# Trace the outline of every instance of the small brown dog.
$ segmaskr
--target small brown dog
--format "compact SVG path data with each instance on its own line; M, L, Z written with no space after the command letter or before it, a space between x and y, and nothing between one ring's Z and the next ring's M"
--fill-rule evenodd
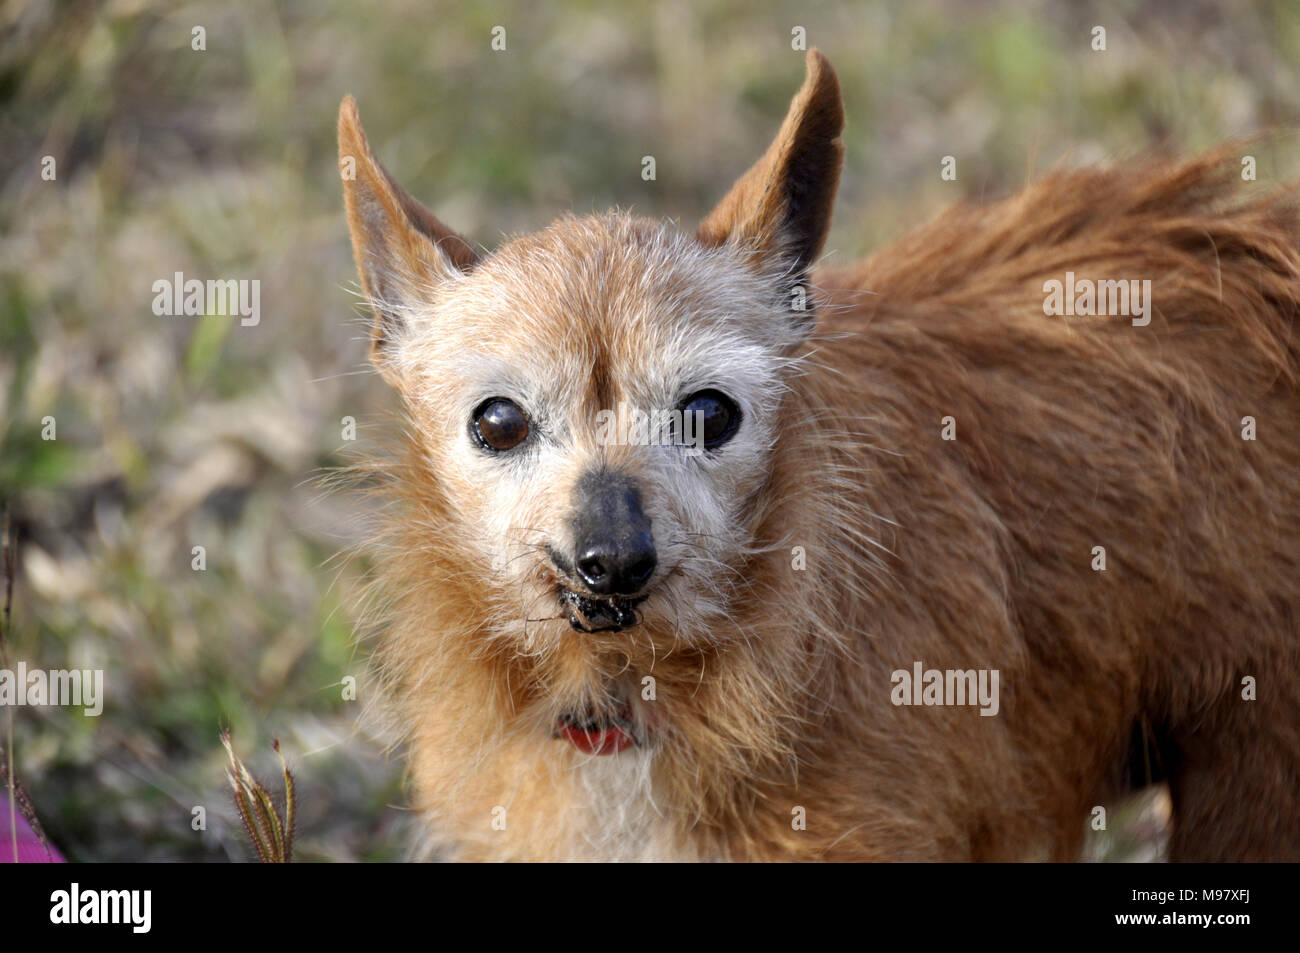
M1175 805L1170 855L1180 859L1300 858L1300 337L1300 215L1291 196L1239 196L1237 156L1225 151L1185 163L1058 173L999 205L959 208L857 266L811 272L826 235L842 161L840 88L827 60L809 53L807 79L771 147L691 236L624 214L565 219L483 256L401 189L370 152L352 100L342 103L339 132L349 225L362 285L375 313L372 362L402 396L409 419L404 453L381 469L392 506L378 553L384 622L375 657L409 746L415 795L440 855L466 859L1066 859L1080 856L1095 806L1133 779L1167 778Z

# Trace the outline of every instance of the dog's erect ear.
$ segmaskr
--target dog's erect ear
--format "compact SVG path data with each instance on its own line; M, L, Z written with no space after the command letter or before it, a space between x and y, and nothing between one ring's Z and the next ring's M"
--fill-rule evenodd
M816 48L807 53L807 75L778 134L765 153L700 224L696 238L708 247L729 243L751 248L764 258L778 256L791 267L791 284L798 284L825 241L843 161L843 145L839 138L845 121L838 80L829 62Z
M406 191L383 169L368 145L353 97L347 96L341 104L338 127L339 158L352 245L362 287L374 311L371 357L378 365L387 345L405 328L408 316L423 290L457 270L466 271L479 260L472 246L442 223Z

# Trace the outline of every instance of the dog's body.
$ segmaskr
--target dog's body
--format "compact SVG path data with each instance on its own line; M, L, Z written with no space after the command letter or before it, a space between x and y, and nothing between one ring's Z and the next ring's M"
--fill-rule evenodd
M624 215L562 220L483 259L395 185L374 160L349 102L340 117L340 151L358 162L346 196L362 283L377 311L374 362L404 396L410 416L407 453L384 472L398 497L380 555L386 614L376 658L409 743L416 800L445 855L464 859L1065 859L1079 856L1092 807L1126 785L1132 760L1169 779L1175 810L1170 856L1207 859L1300 858L1300 439L1300 350L1292 326L1300 307L1300 218L1290 200L1234 198L1233 165L1212 156L1184 164L1058 174L993 208L960 208L857 267L807 273L824 237L840 166L838 86L815 52L807 81L771 149L691 237ZM683 404L716 415L715 446L702 454L598 440L593 418L622 402L655 408ZM1071 273L1102 279L1150 279L1151 322L1044 315L1045 284ZM968 705L896 705L894 672L996 669L1001 690L996 713ZM621 587L582 559L593 538L627 577ZM788 307L808 284L816 319Z

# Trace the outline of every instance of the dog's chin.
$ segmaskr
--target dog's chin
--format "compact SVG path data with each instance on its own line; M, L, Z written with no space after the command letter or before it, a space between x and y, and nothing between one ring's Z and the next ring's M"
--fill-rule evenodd
M561 587L559 591L559 601L573 629L587 633L620 631L638 624L641 619L636 607L646 599L645 595L632 598L591 596Z

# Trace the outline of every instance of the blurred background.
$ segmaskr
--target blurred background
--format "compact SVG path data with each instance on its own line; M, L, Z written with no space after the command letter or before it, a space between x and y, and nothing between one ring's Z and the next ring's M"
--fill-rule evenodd
M1253 150L1262 184L1299 176L1300 7L1295 0L787 3L681 0L656 3L204 2L0 2L0 500L11 512L19 557L7 651L12 666L104 669L106 700L102 717L55 707L13 709L15 766L52 841L72 860L248 860L229 800L221 728L273 791L278 771L270 740L278 737L298 780L300 860L401 859L408 843L399 758L385 758L363 723L365 650L352 646L353 605L367 564L344 555L365 526L361 502L322 485L330 471L391 433L389 393L368 369L334 151L339 98L356 94L372 144L390 171L452 227L489 248L566 210L583 213L616 204L691 226L766 147L804 73L803 54L791 48L796 26L830 57L840 76L848 115L847 164L828 251L831 261L851 261L964 197L998 197L1052 166L1200 147L1272 127L1282 135ZM152 283L173 277L260 280L261 323L246 327L235 316L155 316ZM1091 837L1093 856L1109 859L1159 858L1166 798L1154 790L1112 811L1109 833ZM642 156L656 157L656 180L642 180ZM945 155L956 157L956 181L939 176ZM206 807L207 830L192 830L193 807ZM1106 51L1093 51L1093 26L1106 28ZM357 678L357 701L344 700L344 677ZM206 548L206 571L191 568L196 545ZM491 49L495 26L505 27L505 51ZM42 439L43 418L55 418L57 439ZM357 420L355 442L344 439L343 417Z

